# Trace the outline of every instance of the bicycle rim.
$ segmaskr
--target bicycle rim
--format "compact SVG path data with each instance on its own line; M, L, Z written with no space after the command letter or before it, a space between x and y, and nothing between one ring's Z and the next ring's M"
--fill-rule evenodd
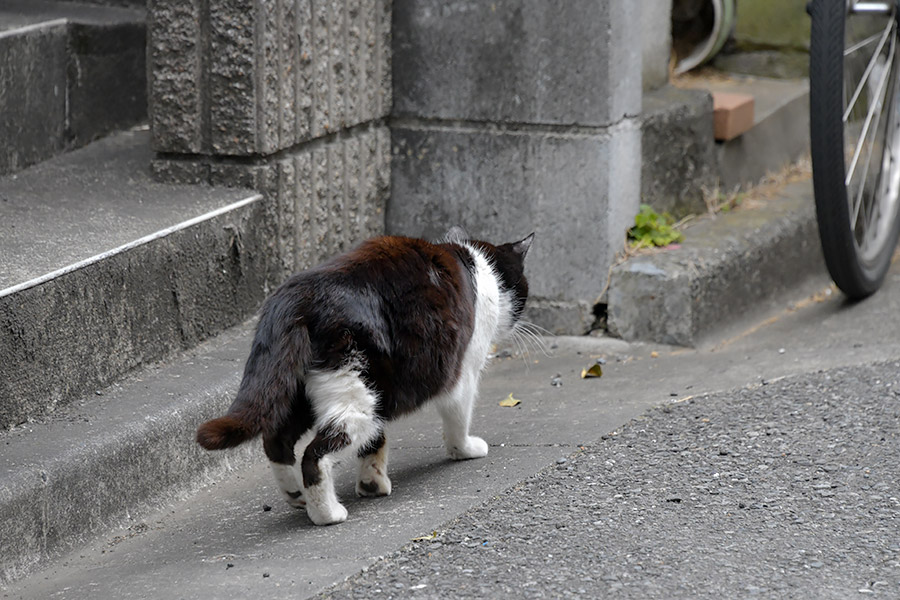
M898 197L900 193L900 119L898 115L897 73L900 68L896 15L893 2L820 1L813 4L813 25L810 56L811 134L814 184L818 222L823 250L830 274L841 289L852 298L863 298L878 289L890 264L898 233Z

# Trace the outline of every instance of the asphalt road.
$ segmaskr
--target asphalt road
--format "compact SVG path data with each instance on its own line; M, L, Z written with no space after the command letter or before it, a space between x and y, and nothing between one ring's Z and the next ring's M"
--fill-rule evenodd
M834 369L663 405L605 436L437 530L433 538L410 543L361 574L322 594L321 598L734 598L757 597L840 599L870 596L900 598L900 362L892 361L870 366Z

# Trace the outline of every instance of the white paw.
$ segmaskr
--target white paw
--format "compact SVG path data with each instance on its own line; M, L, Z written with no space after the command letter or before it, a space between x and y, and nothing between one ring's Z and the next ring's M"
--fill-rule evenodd
M448 455L455 460L461 460L479 458L485 457L488 453L488 445L483 439L473 436L468 436L463 443L454 445L448 444L447 449Z
M348 512L346 508L338 502L321 506L315 506L311 503L307 503L307 513L313 524L321 526L345 522L348 516Z
M362 477L357 481L356 488L357 495L361 497L368 497L387 496L391 494L392 486L391 481L388 477L380 475L376 473L371 473Z

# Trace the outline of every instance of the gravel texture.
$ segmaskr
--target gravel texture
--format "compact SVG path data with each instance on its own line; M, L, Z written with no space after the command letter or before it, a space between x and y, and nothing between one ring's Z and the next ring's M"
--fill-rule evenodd
M438 530L434 539L414 541L367 570L326 591L320 598L595 598L811 598L900 597L900 409L900 362L826 371L662 406L550 467Z

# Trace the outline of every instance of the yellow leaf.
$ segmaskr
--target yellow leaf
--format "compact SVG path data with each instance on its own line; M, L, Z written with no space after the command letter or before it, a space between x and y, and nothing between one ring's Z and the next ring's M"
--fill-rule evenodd
M433 531L431 534L414 538L410 541L428 541L433 539L437 537L437 532Z
M581 375L582 378L600 378L603 374L601 365L597 363L586 369L583 369Z
M652 351L650 354L651 358L657 358L659 357L659 353L656 351Z
M520 400L513 397L511 392L507 398L500 401L499 405L503 407L513 407L519 404Z

